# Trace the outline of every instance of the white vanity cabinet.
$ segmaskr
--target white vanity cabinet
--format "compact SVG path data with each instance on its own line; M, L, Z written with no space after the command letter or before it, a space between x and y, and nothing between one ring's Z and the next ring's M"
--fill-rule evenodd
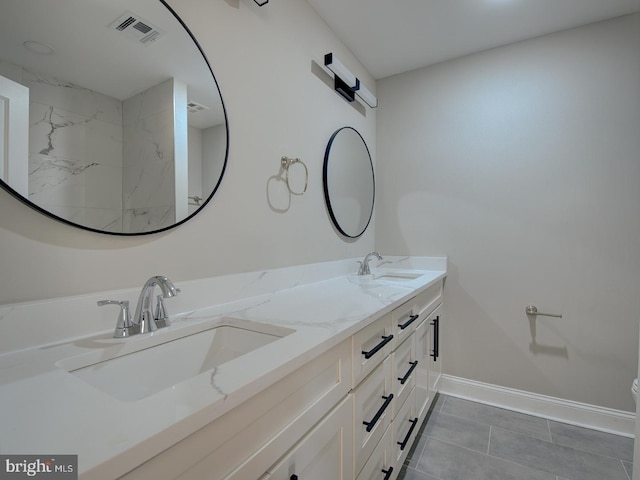
M354 440L355 476L356 480L394 480L400 472L403 463L416 437L434 394L432 388L437 388L436 382L429 379L439 378L437 373L430 374L436 364L440 366L442 362L434 362L431 355L433 329L427 328L442 301L442 282L438 282L395 309L391 312L390 341L391 349L388 355L374 371L355 386L352 394L355 401ZM372 400L389 402L388 410L384 411L379 419L380 435L367 437L361 433L363 419L357 414L362 410L359 406L365 396L360 391L372 381L390 360L391 368L391 390L383 396L379 386ZM355 373L367 349L360 350L354 341L354 380L361 379ZM376 331L381 336L387 317L382 317Z
M395 480L423 422L438 383L441 361L433 356L437 341L438 323L435 318L441 318L442 281L439 281L390 312L377 319L337 345L236 407L121 478L127 479L236 480Z
M275 461L284 455L338 404L347 397L351 384L351 340L349 339L314 359L284 378L148 461L121 478L129 480L168 479L195 480L245 480L261 478L273 466Z
M389 427L373 450L363 467L359 470L358 454L359 444L355 444L356 459L355 480L395 480L425 418L438 386L442 362L437 356L433 358L433 347L438 343L434 336L438 332L436 317L442 318L441 306L443 282L438 282L395 309L391 314L391 332L394 336L390 353L392 386L391 417ZM359 426L359 419L356 412L355 421L356 433ZM354 361L359 352L354 347Z

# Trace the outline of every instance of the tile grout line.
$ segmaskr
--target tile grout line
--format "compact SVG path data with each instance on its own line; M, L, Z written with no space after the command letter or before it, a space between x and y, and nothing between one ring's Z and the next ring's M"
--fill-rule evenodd
M439 406L439 409L437 411L441 412L443 409L444 405L446 402L448 397L444 395L443 400Z
M631 480L629 473L626 468L624 464L623 460L619 459L619 460L622 465L624 471L627 476L628 479Z
M416 448L413 453L412 457L416 455L416 453L418 453L416 465L420 461L425 450L430 438L430 436L426 435L422 435L422 436L426 437L424 443L421 448L419 454L417 451L418 449Z
M493 428L490 424L489 427L489 439L487 449L487 455L489 455L491 443L492 429Z
M557 476L552 472L546 471L520 463L514 460L504 458L488 453L484 454L477 450L462 446L451 443L443 440L433 439L439 442L454 446L463 450L466 450L470 452L474 452L484 456L489 457L502 462L518 466L522 468L548 475ZM429 475L433 475L417 468L413 468L417 471ZM565 477L560 477L563 479ZM426 444L425 449L426 451Z
M423 473L427 475L430 475L426 472L425 472L419 468L420 462L422 459L422 452L423 454L431 438L430 436L426 435L425 434L426 440L419 457L414 467L410 467L412 468L418 472Z
M532 467L528 465L520 463L517 461L500 457L495 455L487 454L487 456L503 462L509 463L527 469L541 473L546 475L550 475L555 476L559 479L564 479L564 477L560 477L554 473L546 470L542 470L535 467Z

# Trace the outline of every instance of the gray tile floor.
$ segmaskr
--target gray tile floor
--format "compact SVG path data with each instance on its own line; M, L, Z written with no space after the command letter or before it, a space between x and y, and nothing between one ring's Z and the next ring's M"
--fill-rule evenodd
M569 425L449 396L439 395L409 454L398 480L631 480L633 451L633 439Z

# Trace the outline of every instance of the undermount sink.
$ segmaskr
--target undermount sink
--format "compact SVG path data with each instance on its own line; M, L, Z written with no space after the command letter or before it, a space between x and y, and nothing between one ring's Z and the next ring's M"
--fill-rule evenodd
M294 332L290 329L244 320L228 318L194 333L191 329L179 336L179 332L170 332L174 334L149 336L145 338L130 340L93 352L59 361L56 365L85 382L121 400L134 401L147 397L262 347Z
M369 287L377 287L392 286L395 284L404 284L415 280L423 276L425 273L424 271L408 269L397 269L379 268L366 275L353 274L352 277L358 284Z
M405 271L380 271L372 273L373 279L376 280L399 281L410 281L420 277L424 273Z

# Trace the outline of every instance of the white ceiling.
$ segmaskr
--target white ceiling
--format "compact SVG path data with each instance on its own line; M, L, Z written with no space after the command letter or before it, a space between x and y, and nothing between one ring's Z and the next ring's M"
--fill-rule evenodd
M307 0L372 75L377 79L404 72L446 60L550 33L640 11L640 0Z

